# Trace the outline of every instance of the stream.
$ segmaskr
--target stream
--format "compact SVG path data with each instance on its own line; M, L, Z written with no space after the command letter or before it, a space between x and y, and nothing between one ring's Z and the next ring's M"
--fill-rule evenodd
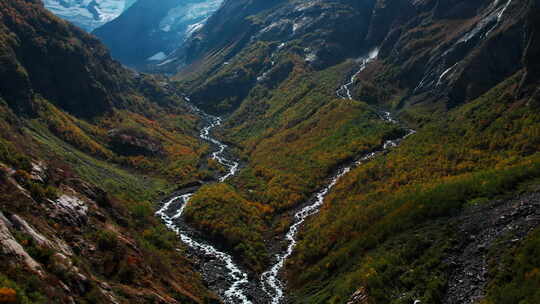
M161 208L156 213L163 221L167 227L177 233L181 240L199 255L204 257L212 261L214 265L212 271L225 273L226 278L220 278L222 286L217 291L224 301L231 303L252 304L245 292L249 284L248 275L235 264L232 256L219 250L213 246L205 242L196 239L195 233L182 224L181 218L190 198L193 196L194 192L190 192L184 194L175 196L165 202ZM200 110L194 109L208 121L208 125L202 129L199 135L201 139L208 141L218 147L217 151L212 153L211 157L227 168L227 173L219 178L219 182L223 182L235 175L239 167L239 163L235 161L227 159L224 155L227 145L210 136L212 129L220 126L222 122L221 118L202 113Z
M374 151L366 153L348 165L341 168L331 177L330 181L323 189L316 193L308 205L295 213L293 223L284 238L288 244L285 251L275 256L275 262L272 267L261 275L261 279L263 291L270 297L272 304L279 304L285 302L285 285L280 278L280 273L284 267L286 261L292 254L297 244L296 237L300 228L307 218L319 212L324 202L326 196L343 176L350 172L353 169L381 154L387 153L390 149L398 146L402 140L415 133L413 129L407 129L407 132L400 138L385 141L381 147ZM374 49L369 55L361 59L361 65L359 69L351 78L349 82L339 88L336 92L337 97L346 100L353 100L350 88L354 83L359 74L366 69L367 65L377 57L378 53L378 49ZM380 118L388 123L395 124L400 124L392 116L390 112L383 111L379 113Z
M283 268L286 261L292 254L297 244L296 237L300 228L307 218L319 212L324 202L326 196L343 176L350 172L351 170L376 157L387 152L391 149L398 146L402 140L415 133L414 130L408 129L405 135L397 139L389 140L385 141L381 148L365 154L355 161L350 164L339 169L330 180L330 181L323 189L316 193L310 204L303 208L294 215L294 223L289 229L285 237L288 244L287 248L283 253L276 255L276 261L270 269L262 274L261 279L263 289L271 299L271 304L281 304L285 299L285 285L280 279L280 273ZM381 112L380 118L389 123L398 124L398 122L393 118L389 112Z
M379 51L378 47L369 52L367 56L358 59L361 63L360 67L357 72L353 74L348 82L340 87L336 92L337 97L343 99L347 99L352 100L352 94L350 88L355 82L360 73L366 69L368 64L377 58Z
M250 281L248 274L236 265L232 256L201 240L196 231L184 224L182 220L183 213L190 199L196 190L177 195L164 202L160 210L156 213L170 229L176 232L182 241L192 249L198 257L205 257L202 273L205 278L212 277L214 282L219 282L213 288L225 303L240 304L267 303L278 304L286 302L285 285L281 277L286 260L292 255L297 244L296 236L307 218L318 213L327 195L342 177L358 166L399 145L402 140L416 132L408 128L404 135L399 138L385 141L378 149L362 155L354 161L336 171L329 179L329 183L319 191L299 210L295 213L293 222L285 236L284 240L287 245L284 251L275 255L275 260L269 269L260 276L260 282L254 282ZM200 132L199 137L215 145L218 149L210 156L228 169L223 176L218 178L219 182L224 182L236 174L239 168L239 162L227 158L225 151L229 147L211 136L212 130L220 126L222 122L221 118L206 114L197 109L193 109L205 118L208 123ZM336 95L340 98L346 100L352 100L350 88L354 83L358 75L366 68L368 63L375 59L378 53L376 49L363 59L359 70L351 77L350 81L336 90ZM379 112L380 118L389 124L400 124L392 116L390 112ZM208 268L206 264L212 264L212 267Z

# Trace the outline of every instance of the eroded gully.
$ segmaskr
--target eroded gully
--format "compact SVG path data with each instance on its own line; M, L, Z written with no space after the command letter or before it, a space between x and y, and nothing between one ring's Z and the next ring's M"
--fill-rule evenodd
M386 141L377 149L360 156L355 160L337 170L329 179L329 183L314 195L310 201L294 214L294 220L285 236L285 250L275 255L274 261L269 269L260 276L259 282L252 282L257 279L250 279L246 271L236 264L233 257L205 241L201 241L195 232L182 222L182 214L194 192L190 192L175 196L164 203L162 207L157 213L169 228L177 233L183 242L191 248L197 256L204 256L212 261L214 265L205 272L220 272L224 275L214 275L213 280L221 281L214 285L214 290L222 299L226 303L238 304L267 303L278 304L286 302L286 286L281 276L286 261L292 254L297 244L296 238L300 228L307 218L319 212L327 195L343 176L350 172L351 170L399 145L402 140L416 132L410 129L404 129L405 131L401 137ZM211 131L221 125L221 118L200 113L208 120L208 125L201 130L200 138L210 142L219 148L210 156L229 169L227 173L219 178L219 182L224 182L236 173L239 167L239 163L226 157L225 153L227 146L211 136ZM353 100L349 89L353 84L356 78L376 56L376 52L372 52L369 56L363 59L358 72L353 75L350 81L336 91L336 95L345 100ZM389 112L380 112L380 118L388 123L399 124ZM203 274L205 278L213 277L207 273ZM257 291L262 290L264 295Z

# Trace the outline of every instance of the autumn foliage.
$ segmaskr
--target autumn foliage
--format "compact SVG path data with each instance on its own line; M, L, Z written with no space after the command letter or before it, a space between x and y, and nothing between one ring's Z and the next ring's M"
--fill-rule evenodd
M8 288L2 287L4 288L0 288L0 303L4 303L8 304L12 303L16 303L17 299L17 294L15 290L10 288Z

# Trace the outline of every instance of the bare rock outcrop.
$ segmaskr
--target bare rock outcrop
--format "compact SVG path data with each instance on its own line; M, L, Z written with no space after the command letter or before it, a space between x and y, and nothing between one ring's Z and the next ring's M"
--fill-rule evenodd
M42 277L44 276L43 270L40 264L32 258L18 242L12 234L9 229L10 222L4 222L5 216L1 215L0 218L0 252L5 256L11 257L7 260L25 265L29 269L37 274Z
M13 225L16 229L30 236L33 241L39 246L49 248L54 250L59 251L68 256L72 256L73 252L71 249L63 240L56 238L52 240L49 239L42 234L37 231L26 221L18 215L12 215L10 218Z
M365 287L361 287L350 297L346 304L367 304L369 303L369 299L367 291Z
M87 223L88 219L88 207L86 203L81 199L73 195L64 194L60 196L60 197L53 201L49 201L53 208L51 216L54 218L71 226L81 226Z

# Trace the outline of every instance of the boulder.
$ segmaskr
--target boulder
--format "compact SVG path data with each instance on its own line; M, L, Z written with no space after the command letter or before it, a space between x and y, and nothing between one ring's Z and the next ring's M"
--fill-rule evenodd
M369 303L369 299L368 295L367 290L365 287L361 287L352 295L346 303L349 304L367 304Z
M49 201L53 208L51 216L56 219L66 224L73 226L81 226L86 224L88 220L88 207L85 202L76 196L64 194L54 201Z
M44 163L42 162L32 162L32 168L30 174L31 179L36 182L44 183L47 177L46 172L46 167Z

